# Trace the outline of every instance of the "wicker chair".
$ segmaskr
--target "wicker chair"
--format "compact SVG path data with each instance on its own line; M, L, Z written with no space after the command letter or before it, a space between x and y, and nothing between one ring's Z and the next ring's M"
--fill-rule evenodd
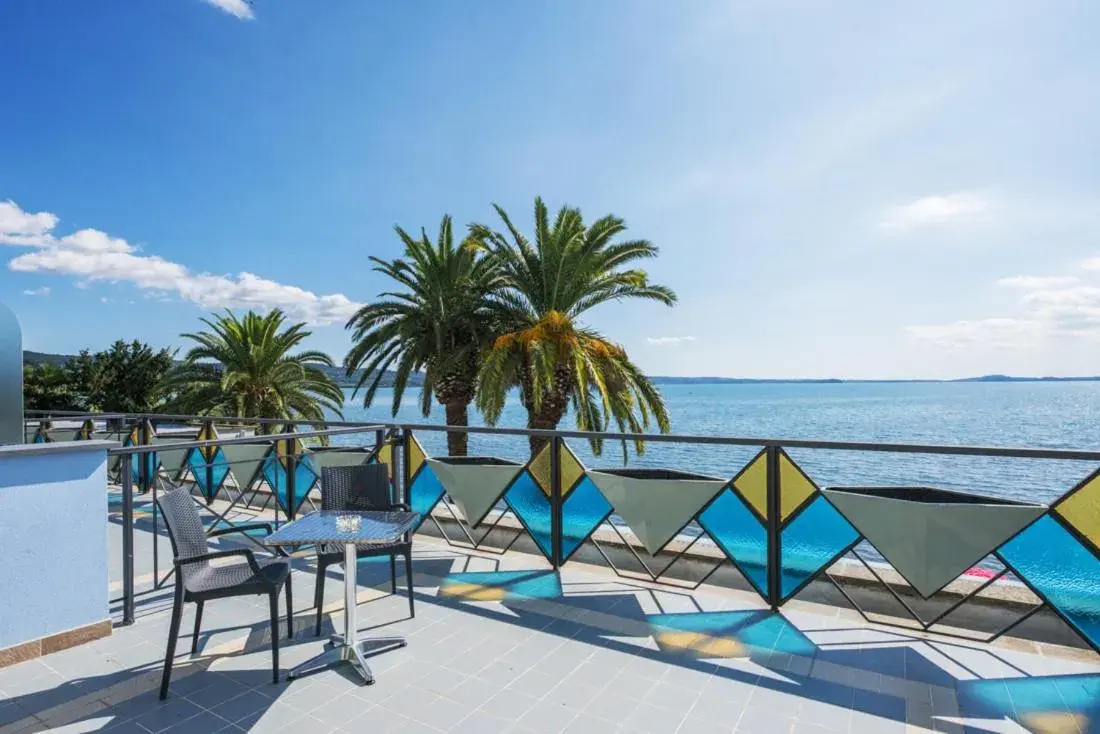
M195 602L197 606L192 641L191 654L197 652L204 603L208 600L235 596L267 594L270 598L273 680L279 682L278 650L278 595L285 584L286 590L287 638L293 637L291 578L290 560L285 555L257 558L250 549L240 548L210 552L206 538L262 529L272 533L271 525L267 523L240 524L206 533L197 508L187 489L177 488L157 496L157 504L164 517L173 550L175 575L175 596L160 692L162 701L167 696L184 602ZM212 565L211 560L241 556L247 562L228 565Z
M407 505L394 501L387 467L381 463L347 467L327 467L322 469L321 486L321 510L408 510ZM404 556L407 582L410 616L415 616L412 574L412 541L407 534L402 540L396 543L357 546L357 558L385 556L390 557L391 584L392 592L397 593L396 568L396 556ZM315 633L321 635L322 613L325 580L327 567L344 561L344 553L342 548L322 546L318 548L315 596L316 616Z

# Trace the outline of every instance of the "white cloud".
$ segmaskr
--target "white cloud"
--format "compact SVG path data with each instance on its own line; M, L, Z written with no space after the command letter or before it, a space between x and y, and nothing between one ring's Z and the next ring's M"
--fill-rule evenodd
M48 296L51 292L51 288L47 286L36 289L29 289L22 291L25 296L40 297Z
M254 19L251 0L203 0L206 2L242 20L249 20Z
M1080 284L1078 278L1049 276L1019 276L1000 280L997 284L1021 288L1026 291L1020 302L1023 312L1022 317L964 320L946 324L908 327L907 331L914 339L949 348L988 347L1037 347L1044 341L1086 338L1100 340L1100 287Z
M1100 270L1100 256L1096 257L1089 258L1081 262L1081 267L1086 270Z
M952 194L927 196L906 204L888 209L880 222L880 226L885 229L903 230L955 221L971 220L989 210L990 202L986 196L978 192L957 192Z
M42 244L47 235L58 223L57 217L51 213L41 212L34 214L25 212L12 201L0 201L0 244L20 246L32 246Z
M97 230L85 229L60 237L53 234L59 218L50 213L28 214L9 201L0 211L0 242L35 247L30 251L19 255L9 262L9 269L18 272L45 272L79 277L77 285L83 287L92 282L129 283L139 288L157 293L158 297L174 294L205 309L236 308L266 310L276 307L284 309L290 317L314 324L327 324L344 322L361 306L341 294L319 295L295 286L279 283L245 271L234 276L193 272L183 265L169 261L159 256L138 254L139 248L122 239Z
M996 284L1003 287L1019 288L1030 291L1073 286L1080 282L1076 276L1013 276L999 279Z
M662 336L660 337L646 337L646 342L652 345L663 346L677 346L687 342L695 341L695 336Z
M979 346L999 348L1018 348L1034 345L1041 337L1045 328L1041 322L1024 319L1002 318L991 318L982 320L962 320L947 324L916 326L907 327L907 331L913 338L941 347L952 349L962 349Z

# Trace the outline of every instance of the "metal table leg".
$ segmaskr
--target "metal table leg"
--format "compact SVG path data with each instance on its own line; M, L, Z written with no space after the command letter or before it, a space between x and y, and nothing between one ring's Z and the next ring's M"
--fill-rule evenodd
M287 677L291 680L325 668L345 662L349 662L368 685L374 683L374 676L366 661L368 654L380 647L405 647L408 641L400 637L389 637L362 639L357 638L357 560L356 547L350 544L345 546L345 595L344 604L345 627L343 635L332 635L326 644L324 652L291 670Z

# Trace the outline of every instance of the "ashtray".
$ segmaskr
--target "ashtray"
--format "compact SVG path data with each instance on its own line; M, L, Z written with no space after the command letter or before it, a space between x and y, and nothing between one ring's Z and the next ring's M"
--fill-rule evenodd
M341 515L336 518L336 526L338 531L342 533L349 533L358 531L361 526L361 516L352 514L354 515Z

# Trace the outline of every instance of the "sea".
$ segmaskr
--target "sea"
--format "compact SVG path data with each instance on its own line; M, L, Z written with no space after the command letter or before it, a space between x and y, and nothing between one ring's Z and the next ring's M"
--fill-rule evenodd
M716 436L925 444L1100 449L1100 382L842 382L838 383L706 383L661 385L675 435ZM820 487L927 486L1046 503L1056 499L1099 466L1093 462L796 449L788 453ZM620 442L605 442L599 455L587 441L569 439L567 443L587 468L632 466L674 469L719 478L732 478L759 449L678 443L648 443L640 455L630 445L625 455ZM470 454L524 461L529 454L525 436L470 435ZM345 419L392 422L392 390L381 390L369 408L348 389L344 411ZM426 419L419 409L419 388L407 390L395 419L402 423L443 424L443 408L435 403ZM516 394L509 399L497 426L524 427L527 416ZM446 455L445 433L424 430L416 434L429 455ZM485 425L471 407L470 425ZM338 443L362 443L359 437L339 439ZM576 427L568 415L560 427Z

